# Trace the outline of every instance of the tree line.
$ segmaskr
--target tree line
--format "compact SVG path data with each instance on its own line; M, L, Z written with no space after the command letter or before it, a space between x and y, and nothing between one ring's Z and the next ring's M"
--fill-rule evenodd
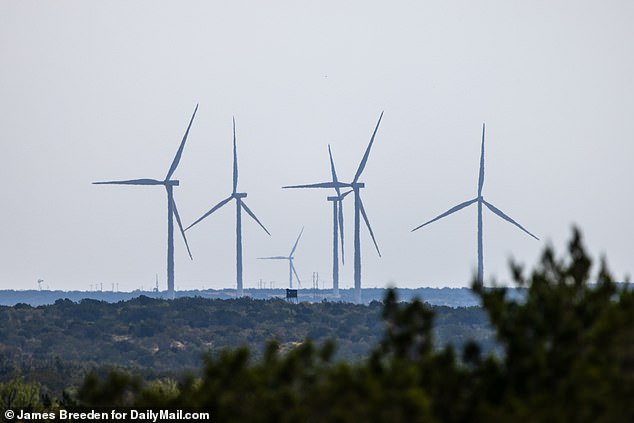
M114 407L120 409L164 408L211 411L214 421L284 422L365 421L487 422L498 421L529 422L621 422L634 420L634 325L634 294L629 288L615 283L603 260L593 272L591 260L582 244L580 233L575 229L565 257L557 258L552 248L547 248L535 269L528 273L519 265L512 264L514 284L527 289L525 298L508 297L506 288L485 288L474 283L473 289L480 299L501 351L483 349L477 341L439 346L434 335L435 310L419 301L399 302L394 292L389 292L382 305L373 305L380 310L382 335L363 360L345 361L335 357L336 343L331 341L319 343L307 340L284 351L279 342L271 341L259 356L246 347L206 354L200 374L185 373L176 378L148 380L133 372L115 371L88 374L76 391L46 403L33 399L29 406L36 408L85 410L98 407Z

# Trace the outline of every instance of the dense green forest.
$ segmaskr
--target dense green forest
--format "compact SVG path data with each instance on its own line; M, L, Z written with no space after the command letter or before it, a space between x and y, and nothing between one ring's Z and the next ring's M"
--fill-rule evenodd
M67 300L58 300L52 305L34 307L24 304L0 308L0 381L6 381L19 374L30 380L36 380L52 391L58 393L72 383L79 383L86 371L116 366L140 372L147 377L160 377L200 368L204 353L217 354L224 349L248 346L256 358L260 358L267 341L276 340L284 351L310 339L319 344L332 339L336 344L335 358L351 361L363 359L380 340L385 327L381 315L383 304L376 301L367 306L340 302L301 303L295 304L280 300L180 298L170 301L142 296L132 300L114 303L85 299L77 303ZM486 350L494 347L494 340L484 312L476 307L464 308L432 307L437 317L435 327L438 345L450 343L459 348L471 338L478 340Z
M575 231L566 257L557 258L551 248L546 249L538 266L527 275L520 266L511 265L515 284L526 288L526 296L520 300L508 296L505 288L484 289L480 284L473 284L501 351L485 350L476 341L460 345L438 345L437 321L443 312L417 301L400 302L391 290L382 304L372 304L368 307L322 304L335 310L348 310L344 316L355 316L368 325L372 322L381 335L363 359L345 361L335 357L336 341L305 341L286 348L278 342L269 342L262 353L245 347L207 354L200 373L185 372L175 378L147 378L135 371L117 370L89 373L77 389L65 391L61 397L41 396L41 385L18 378L0 384L0 407L38 411L110 409L127 410L160 409L210 412L212 421L227 422L411 422L634 422L634 292L627 287L615 284L603 260L595 271L582 243L580 233ZM379 312L383 323L369 314L362 320L363 310ZM241 299L240 306L247 310L258 302ZM140 310L155 300L139 299L136 304ZM345 336L355 333L362 337L363 330L354 329ZM327 329L338 318L323 322ZM19 307L8 310L19 316ZM59 307L76 305L61 302Z

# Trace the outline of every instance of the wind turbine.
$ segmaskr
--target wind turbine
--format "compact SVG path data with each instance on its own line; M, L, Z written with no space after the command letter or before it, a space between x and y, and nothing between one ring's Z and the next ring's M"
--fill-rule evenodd
M332 203L333 213L333 263L332 267L333 281L333 294L339 297L339 239L341 243L341 253L342 263L345 263L344 246L344 233L343 228L344 224L343 209L342 201L352 190L346 192L342 194L340 186L335 186L336 196L327 196L327 200ZM328 145L332 183L336 184L339 182L337 176L330 145Z
M243 296L243 275L242 252L242 221L241 217L243 209L257 222L269 236L269 232L245 203L243 198L247 197L247 193L237 192L238 174L237 149L236 142L235 117L233 120L233 186L231 195L217 204L213 207L201 217L185 229L186 231L197 224L233 199L236 201L236 271L237 293L239 297Z
M333 293L337 298L339 295L339 274L338 251L338 233L340 237L341 249L341 255L342 263L345 263L344 234L343 199L352 192L352 189L342 194L340 187L336 186L335 189L337 196L328 196L327 200L333 203ZM330 161L332 181L334 183L338 183L335 167L330 145L328 145L328 149Z
M174 298L175 294L174 285L174 264L173 217L175 217L187 249L190 259L192 259L191 253L173 195L173 187L179 185L179 180L172 180L171 178L177 167L181 158L185 143L198 108L197 104L185 133L172 163L164 180L146 179L125 180L121 181L95 182L92 184L103 185L161 185L165 187L167 193L168 217L168 235L167 258L167 283L168 294L170 298Z
M299 234L295 242L289 255L287 256L260 257L257 259L266 260L288 260L289 264L289 288L293 289L293 275L294 273L297 280L298 284L302 284L293 264L294 255L293 255L296 249L304 229L303 227Z
M478 186L478 197L459 204L429 221L413 229L412 232L440 219L458 211L474 203L478 202L478 231L477 235L478 253L478 266L477 283L482 284L484 280L483 259L483 240L482 217L482 205L484 204L490 211L514 225L538 241L539 239L523 227L492 204L485 200L482 193L484 182L484 152L485 126L483 123L482 132L482 137L480 163Z
M373 241L380 258L381 254L360 196L360 189L365 187L364 183L359 181L360 176L365 168L371 149L383 115L383 111L379 118L369 143L352 182L347 183L338 181L325 182L321 183L300 185L288 186L282 188L351 188L354 195L354 215L355 219L354 226L354 267L355 301L361 304L361 267L360 234L360 219L363 218Z

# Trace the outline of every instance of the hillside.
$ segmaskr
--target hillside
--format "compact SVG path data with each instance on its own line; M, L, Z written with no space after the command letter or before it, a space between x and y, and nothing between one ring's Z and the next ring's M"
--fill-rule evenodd
M200 368L203 353L218 354L222 349L249 346L256 357L260 356L267 341L274 339L288 349L310 338L320 344L329 339L336 340L336 357L349 361L355 361L366 356L379 341L384 331L384 323L381 316L383 304L376 301L366 306L339 302L304 303L292 304L279 299L267 300L241 299L225 300L190 297L170 301L142 296L131 300L114 303L85 299L77 303L69 300L58 300L52 305L34 307L24 304L0 308L0 323L1 379L5 380L19 372L25 375L36 373L39 381L54 388L58 373L68 373L76 381L86 370L117 366L140 371L150 376L180 373L184 370ZM494 342L484 312L478 308L432 307L436 315L434 333L439 347L449 343L460 348L469 338L474 338L487 350L493 349Z
M0 290L0 305L11 306L21 303L37 306L51 304L60 299L68 299L78 302L84 299L90 299L109 302L115 302L129 300L143 295L152 298L168 298L167 292L137 290L129 292L100 290L82 291L38 290ZM442 288L421 287L417 288L395 288L400 301L412 301L415 297L429 304L454 307L468 307L480 305L478 298L469 288ZM320 302L324 301L347 302L354 302L354 289L340 289L338 297L333 297L331 289L298 289L298 297L300 302ZM176 298L191 297L196 297L222 299L236 299L236 289L205 289L203 290L185 290L176 292ZM285 299L285 289L252 289L245 289L245 296L254 299ZM367 305L373 301L383 301L388 290L384 288L363 288L362 302ZM523 295L519 289L510 289L510 295Z

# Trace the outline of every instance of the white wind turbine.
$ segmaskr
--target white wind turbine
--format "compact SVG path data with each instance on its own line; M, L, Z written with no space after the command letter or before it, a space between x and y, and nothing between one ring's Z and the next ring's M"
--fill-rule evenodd
M482 215L482 206L483 204L491 211L498 216L514 225L538 241L539 239L523 227L492 204L486 201L482 194L484 179L484 153L485 125L483 124L479 175L478 186L478 196L475 198L462 203L455 206L431 220L413 229L412 232L440 219L456 212L474 203L478 203L478 257L478 264L477 283L482 284L484 279L483 254L483 238Z

